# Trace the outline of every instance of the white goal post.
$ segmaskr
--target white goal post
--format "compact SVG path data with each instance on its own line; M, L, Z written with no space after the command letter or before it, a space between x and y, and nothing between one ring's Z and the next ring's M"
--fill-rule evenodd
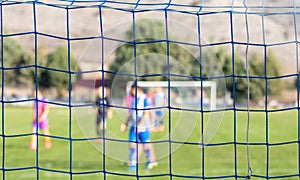
M216 110L216 104L217 98L216 100L217 91L216 82L212 81L170 81L170 86L168 81L137 81L137 85L143 88L153 88L157 87L168 88L168 87L173 88L178 88L182 87L187 88L191 87L192 88L201 88L203 85L203 88L207 87L210 88L210 110ZM128 81L126 87L126 92L128 93L130 90L130 88L133 83L133 81Z

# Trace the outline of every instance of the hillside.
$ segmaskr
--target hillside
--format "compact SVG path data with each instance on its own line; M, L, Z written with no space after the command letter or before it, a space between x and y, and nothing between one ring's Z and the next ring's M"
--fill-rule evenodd
M99 14L99 9L95 8L81 9L73 9L69 11L69 22L66 19L66 10L62 8L56 8L49 6L36 5L36 31L42 33L57 36L57 38L51 38L40 34L37 38L39 46L43 46L50 51L59 45L67 45L66 41L58 38L63 37L67 37L67 28L66 24L69 23L70 36L72 38L92 37L100 35ZM262 44L264 35L266 44L271 44L289 42L295 40L294 25L294 18L292 14L289 15L270 15L263 18L259 15L249 15L248 18L250 42L256 44ZM12 6L11 5L3 6L3 25L5 32L14 33L30 32L34 31L34 21L33 8L32 4L20 4ZM230 24L231 24L229 13L220 13L201 16L201 27L202 43L207 43L226 42L231 41ZM198 43L197 30L198 23L197 16L183 13L178 13L168 12L169 26L169 32L175 40L193 43ZM101 47L101 41L97 40L74 41L71 41L71 52L79 61L79 66L84 70L90 70L98 68L101 64L102 60ZM132 13L103 8L103 26L104 36L116 39L124 39L124 33L131 27L132 19ZM285 74L296 73L296 65L295 44L285 44L280 46L272 46L267 48L275 52L279 59ZM234 32L234 42L246 42L246 34L245 15L238 13L246 11L242 8L235 8L235 13L232 20ZM230 10L231 1L221 1L212 1L205 1L204 5L212 8L203 8L201 12L214 11L223 11ZM114 51L120 44L106 39L105 44L105 58L108 63L113 60ZM160 21L164 22L164 12L153 11L149 12L136 13L136 20L146 18L155 18ZM34 35L30 34L16 37L28 50L34 49ZM264 9L258 8L249 8L249 12L273 12L292 11L292 8L281 9L279 8L268 8ZM273 1L265 6L281 6L285 5L292 6L291 2ZM254 52L263 53L263 47L259 46L250 46L249 53ZM235 45L236 50L243 55L245 52L245 46L239 45ZM196 10L196 8L189 8L172 6L176 10ZM255 0L247 5L261 5L262 0ZM184 4L197 4L196 0L186 0ZM124 5L118 5L112 3L111 6L125 8L130 6ZM235 1L235 6L238 7L242 6L242 1ZM142 0L141 3L159 2L160 1ZM173 4L182 2L183 1L175 0ZM223 8L217 7L222 5L227 6ZM300 24L299 17L296 24ZM231 52L229 44L228 51ZM263 27L265 33L262 32Z

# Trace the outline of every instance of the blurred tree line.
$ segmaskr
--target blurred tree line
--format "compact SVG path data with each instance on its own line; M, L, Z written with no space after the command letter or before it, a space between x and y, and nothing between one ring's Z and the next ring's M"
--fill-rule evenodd
M109 67L112 75L111 80L113 80L117 72L121 72L133 75L135 71L140 76L139 80L167 80L169 72L171 80L214 80L218 82L225 81L226 89L236 101L241 101L247 98L248 86L245 57L240 55L236 52L234 56L224 48L211 47L202 51L201 56L195 57L191 51L184 45L172 42L160 41L159 40L166 39L165 28L164 24L158 21L150 20L137 21L135 31L131 28L126 31L126 38L132 42L135 38L135 43L123 43L115 52L116 57ZM35 66L35 57L34 52L30 53L26 52L18 42L11 38L4 38L4 44L2 66L2 70L5 69L4 74L4 84L10 86L34 86L37 80L40 88L55 88L61 97L68 89L69 85L68 62L68 52L66 47L62 46L57 47L54 51L48 53L45 48L41 47L37 48L37 72ZM284 87L281 78L275 78L281 75L281 68L276 57L272 51L267 51L265 57L258 54L250 54L248 60L248 67L250 87L250 98L254 101L258 101L267 93L270 95L278 95ZM70 61L70 71L80 71L75 59L71 54ZM80 78L80 75L76 75L72 74L72 83ZM172 34L168 34L169 38L172 39ZM134 57L139 57L134 61ZM223 87L218 87L218 89L222 89ZM220 86L221 83L216 83ZM137 68L134 68L135 64Z
M215 51L217 59L220 61L224 73L227 91L230 92L232 98L235 98L237 102L239 102L247 98L248 94L248 86L247 67L246 63L248 63L248 72L250 87L249 91L250 99L256 102L260 100L264 97L266 93L270 96L279 95L283 89L283 85L282 81L278 76L282 75L281 71L281 67L276 57L272 51L267 51L266 58L255 53L248 56L248 62L240 56L237 52L233 58L230 53L226 53L224 49L220 48Z
M19 87L23 86L30 87L35 87L35 86L37 80L39 87L44 89L53 88L57 90L58 96L62 96L68 89L69 82L68 67L68 51L66 47L62 46L57 47L53 52L47 53L46 49L40 46L37 50L37 61L36 65L37 71L35 67L35 52L30 53L24 50L18 42L12 38L4 38L3 60L1 55L2 72L5 72L0 74L1 80L1 84L4 80L5 85L8 86ZM70 71L80 71L77 65L75 58L71 54L70 61ZM76 80L80 78L80 75L75 75L77 76L72 75L72 80ZM2 82L2 75L4 75L4 79ZM1 50L2 48L0 44Z
M224 81L225 78L226 89L236 101L241 102L247 98L248 84L246 66L246 60L244 55L242 56L236 52L234 56L231 55L231 51L227 51L223 48L210 47L209 50L203 50L200 57L194 57L191 52L182 45L170 42L168 47L166 41L158 41L166 39L165 28L164 24L160 22L151 20L136 21L135 31L131 27L126 33L126 38L131 42L135 39L135 43L123 43L116 51L116 58L109 68L111 71L132 74L135 72L140 75L139 80L166 80L168 70L171 74L188 75L182 69L177 67L175 62L179 63L189 73L188 76L195 80L207 80L212 79L218 82ZM275 78L281 75L281 67L276 57L272 51L267 51L265 56L257 54L250 54L248 58L248 71L250 86L250 99L257 102L267 93L269 95L279 95L284 87L281 78ZM176 61L166 61L167 55ZM170 80L182 80L185 78L174 78L175 76ZM149 75L151 74L157 74L154 76L143 77L142 75ZM117 74L112 73L112 80ZM217 83L218 86L222 83ZM192 80L187 78L185 80ZM136 57L135 61L132 60ZM154 58L156 60L150 60ZM224 87L218 87L220 89Z

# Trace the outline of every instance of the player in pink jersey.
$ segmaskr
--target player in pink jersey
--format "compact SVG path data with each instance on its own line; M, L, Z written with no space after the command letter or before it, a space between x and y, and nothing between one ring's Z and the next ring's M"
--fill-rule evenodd
M45 148L48 149L52 147L50 137L47 137L47 135L50 135L48 121L49 105L46 103L41 101L46 101L46 99L40 91L39 89L37 92L37 94L35 90L33 96L36 98L36 93L37 95L37 101L34 102L33 114L32 131L34 134L37 130L37 128L42 131L45 136L44 137ZM36 149L37 141L37 135L32 135L30 141L30 149Z

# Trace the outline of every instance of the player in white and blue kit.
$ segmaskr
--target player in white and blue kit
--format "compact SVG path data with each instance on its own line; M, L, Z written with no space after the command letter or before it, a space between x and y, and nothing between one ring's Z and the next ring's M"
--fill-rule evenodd
M121 125L121 131L124 133L129 125L129 130L130 152L129 157L130 161L130 165L129 170L132 171L136 170L137 160L137 146L136 142L140 142L142 145L144 150L147 157L147 169L151 169L155 166L157 166L157 162L154 159L152 150L150 142L150 133L149 129L150 125L150 114L149 110L144 110L149 107L149 102L147 97L144 93L141 87L136 86L136 83L134 83L131 88L130 92L133 97L132 100L130 113L127 121Z
M165 106L166 102L166 96L161 87L157 87L154 95L153 100L154 107L161 107ZM159 109L155 109L155 119L154 123L155 131L160 130L158 131L163 131L164 129L164 123L163 119L164 113L164 109L162 108L157 108Z

